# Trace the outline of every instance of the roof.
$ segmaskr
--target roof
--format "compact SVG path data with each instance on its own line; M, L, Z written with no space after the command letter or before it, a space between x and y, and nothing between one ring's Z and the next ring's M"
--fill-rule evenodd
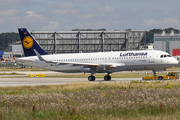
M167 33L164 31L160 34L154 34L154 37L178 37L179 38L180 37L180 33L174 33L173 29L171 32L172 33Z

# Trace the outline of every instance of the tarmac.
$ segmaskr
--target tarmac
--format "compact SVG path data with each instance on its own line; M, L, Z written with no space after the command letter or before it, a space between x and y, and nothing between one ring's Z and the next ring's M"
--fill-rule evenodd
M0 87L21 86L30 86L47 85L52 85L69 84L79 82L100 83L99 82L107 83L116 82L116 83L121 82L126 82L134 80L142 80L142 78L112 78L111 81L104 81L104 79L102 78L98 78L94 81L89 82L87 78L63 78L45 77L40 78L36 77L29 77L30 74L46 74L46 76L53 75L64 75L81 74L81 75L85 73L65 73L49 71L7 71L5 72L1 71L0 73L17 73L26 74L24 75L0 75ZM127 71L123 72L119 72L119 73L120 74L127 73L130 71ZM115 73L115 74L119 74L117 73Z

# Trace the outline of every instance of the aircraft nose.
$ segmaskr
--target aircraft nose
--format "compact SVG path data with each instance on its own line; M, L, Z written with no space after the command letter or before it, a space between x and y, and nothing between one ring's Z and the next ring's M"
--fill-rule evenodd
M178 59L172 58L170 60L169 58L169 63L174 66L177 66L179 64L180 66L180 61L176 60Z
M180 61L179 61L175 59L174 58L173 63L176 65L180 64Z
M180 60L177 60L177 64L180 64Z

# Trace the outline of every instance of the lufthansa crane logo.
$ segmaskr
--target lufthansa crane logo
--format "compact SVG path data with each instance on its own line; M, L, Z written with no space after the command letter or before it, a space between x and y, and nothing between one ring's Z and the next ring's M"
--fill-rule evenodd
M23 45L26 49L30 49L33 45L33 39L31 37L27 36L23 39Z

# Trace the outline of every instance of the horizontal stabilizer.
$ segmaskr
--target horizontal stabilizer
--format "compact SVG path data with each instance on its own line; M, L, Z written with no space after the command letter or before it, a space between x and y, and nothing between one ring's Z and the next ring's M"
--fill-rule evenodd
M23 64L30 63L31 61L31 63L35 61L36 60L30 60L18 58L17 59L13 59L13 61L18 62L16 63Z

